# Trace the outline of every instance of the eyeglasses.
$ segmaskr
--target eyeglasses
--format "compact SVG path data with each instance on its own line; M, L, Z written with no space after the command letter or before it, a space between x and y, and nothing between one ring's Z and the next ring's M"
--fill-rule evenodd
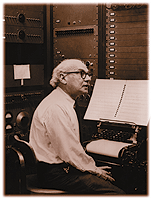
M91 74L93 73L86 73L85 71L81 70L81 71L67 72L63 72L66 74L76 73L80 73L82 79L85 79L87 75L90 77L94 76Z

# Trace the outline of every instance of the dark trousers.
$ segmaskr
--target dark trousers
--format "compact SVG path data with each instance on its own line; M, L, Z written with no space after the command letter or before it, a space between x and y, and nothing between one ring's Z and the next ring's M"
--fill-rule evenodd
M114 185L109 181L102 178L100 178L95 175L91 174L88 172L82 172L78 170L70 165L65 164L67 163L55 164L50 164L42 162L40 162L39 161L37 170L40 187L47 188L55 189L64 190L71 194L112 194L110 195L119 194L125 194L123 191Z

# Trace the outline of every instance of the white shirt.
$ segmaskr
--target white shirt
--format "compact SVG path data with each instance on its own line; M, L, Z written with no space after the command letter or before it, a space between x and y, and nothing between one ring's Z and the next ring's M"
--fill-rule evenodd
M36 110L33 116L30 133L30 142L35 152L37 159L44 162L52 164L57 163L67 162L78 169L82 171L89 171L95 174L98 170L92 157L88 156L81 145L79 135L79 126L77 116L75 111L73 107L75 101L59 87L58 87L50 93L39 105Z

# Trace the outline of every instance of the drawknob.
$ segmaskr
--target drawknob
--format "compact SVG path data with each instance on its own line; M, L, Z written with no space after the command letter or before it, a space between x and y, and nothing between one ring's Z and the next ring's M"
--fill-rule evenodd
M17 18L18 18L19 22L24 23L25 21L25 16L23 14L19 14Z
M22 30L21 29L18 33L18 37L23 40L25 37L25 32Z
M25 111L20 112L17 116L16 121L18 127L22 129L24 129L28 127L30 122L30 118L29 114Z

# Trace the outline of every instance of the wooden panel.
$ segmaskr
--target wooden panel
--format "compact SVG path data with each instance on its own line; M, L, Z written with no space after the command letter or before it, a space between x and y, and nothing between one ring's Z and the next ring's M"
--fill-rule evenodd
M107 64L106 69L109 70L115 70L126 71L131 70L136 71L134 70L141 71L146 71L147 69L147 65L127 65L123 64L125 65L121 65L114 63L116 64L111 65L113 64L109 65L111 64Z
M24 84L22 85L26 86L43 85L44 83L44 65L31 65L30 68L30 72L31 78L29 79L24 79L23 82ZM15 81L14 76L14 70L13 65L6 65L5 68L5 87L21 87L21 80L16 79Z
M126 47L131 47L135 46L133 47L138 46L147 46L147 43L148 41L144 39L145 40L134 39L136 40L128 40L130 41L126 40L122 40L122 41L116 39L118 38L115 38L115 41L112 41L110 38L112 37L108 38L110 39L109 44L109 46L113 46ZM108 44L107 45L108 47Z
M54 67L60 62L65 59L73 59L71 58L79 59L90 62L90 67L93 74L92 80L95 80L98 76L98 20L98 4L64 4L54 4L53 9L53 47L54 63Z
M122 79L127 80L125 79L129 79L134 80L134 79L139 80L144 80L148 78L148 73L147 71L143 71L127 70L121 70L123 71L119 70L120 71L116 70L112 70L114 71L107 71L106 74L107 78Z
M115 22L119 23L120 22L126 23L124 22L135 22L146 21L147 19L147 15L131 15L127 16L128 15L120 17L115 16L115 17ZM113 16L111 17L110 18L110 19L114 18Z
M84 35L76 35L61 37L55 38L54 47L54 59L61 59L64 55L64 58L97 58L98 54L97 41L96 43L97 38L98 37L93 34L88 34Z
M54 28L63 27L71 27L88 25L92 25L97 24L98 14L98 8L96 4L57 4L55 5L54 3L53 12L53 24Z
M128 59L122 59L124 58L120 59L116 58L117 59L110 59L106 61L107 64L111 63L110 62L110 60L114 60L114 63L112 63L111 61L112 65L115 63L121 65L125 64L126 65L138 65L136 64L141 65L147 65L147 60L143 58L138 58L130 59L126 58Z
M115 54L111 53L107 53L107 58L118 58L122 59L129 58L129 59L132 58L138 58L139 57L147 59L147 53L143 52L145 53L140 52L138 53L135 52L131 53L118 53L116 52Z
M148 23L147 6L143 5L140 9L135 6L128 10L123 7L123 6L116 10L111 10L113 8L107 9L106 30L106 70L107 68L106 75L107 78L126 79L147 79L148 75L148 53L147 55L148 49Z
M124 23L118 23L115 21L111 23L110 21L109 23L109 18L107 21L106 28L111 28L111 25L114 25L115 27L116 28L121 29L125 28L123 29L127 29L130 28L128 29L132 28L147 27L147 23L144 22L146 21L142 21L134 23L131 22L125 23L125 27L124 28Z
M131 34L125 35L125 38L124 35L119 35L121 34L117 35L113 34L112 35L108 35L106 36L106 40L110 40L110 37L116 37L114 38L118 41L122 41L121 40L125 41L132 40L130 41L139 40L140 42L147 39L148 39L148 35L146 34Z
M111 48L115 48L115 51L118 52L127 52L125 53L130 52L130 53L133 52L147 52L147 47L146 46L132 47L122 47L113 46L109 47L109 49L106 50L110 51L110 47Z
M107 14L107 16L110 16L110 13L114 13L115 15L113 16L125 16L130 15L131 16L136 15L140 15L147 14L147 5L142 6L141 8L137 9L130 9L126 10L128 9L122 10L124 9L119 10L115 10L111 9L110 10Z
M111 32L114 31L116 35L121 34L125 34L123 35L130 34L146 34L147 32L147 28L139 27L137 28L120 29L114 28L110 28L110 30L108 30L107 29L106 34L112 35L110 34L114 34Z

